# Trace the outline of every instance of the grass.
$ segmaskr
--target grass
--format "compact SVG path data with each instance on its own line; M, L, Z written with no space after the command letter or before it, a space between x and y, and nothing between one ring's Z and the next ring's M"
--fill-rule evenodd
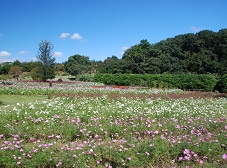
M18 103L22 103L26 104L38 101L46 100L47 98L47 96L39 95L41 96L37 95L36 96L26 95L9 95L3 94L1 95L0 96L0 107L3 106L13 106L17 104Z

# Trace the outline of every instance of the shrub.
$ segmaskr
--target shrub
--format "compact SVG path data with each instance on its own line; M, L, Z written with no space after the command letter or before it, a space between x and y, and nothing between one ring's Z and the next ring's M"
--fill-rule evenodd
M8 79L8 75L0 75L0 80L4 80Z
M222 93L225 92L227 92L227 74L226 74L222 76L215 87L215 90L217 90Z
M175 88L187 90L195 90L212 91L217 82L216 77L210 74L147 74L143 75L139 74L96 74L95 77L95 81L109 85L113 85L134 86L140 86L160 88Z
M30 72L22 72L20 76L21 79L26 79L30 78Z
M56 81L58 82L62 82L64 81L60 78Z
M11 82L6 81L2 81L1 84L4 85L13 85L13 83Z
M94 80L94 75L92 74L81 74L76 76L76 80L80 81L89 82L93 82Z

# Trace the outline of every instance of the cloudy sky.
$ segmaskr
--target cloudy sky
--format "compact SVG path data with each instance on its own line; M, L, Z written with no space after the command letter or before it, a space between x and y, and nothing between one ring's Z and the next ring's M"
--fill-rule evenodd
M195 33L201 30L211 30L216 32L223 28L227 28L227 0L0 0L0 62L20 60L21 62L30 61L35 61L39 43L43 40L51 41L54 46L53 54L57 62L63 62L68 60L68 57L77 54L88 56L92 60L102 60L113 55L121 58L125 50L134 45L139 43L141 39L146 39L153 44L170 37L173 37L180 34L191 33Z

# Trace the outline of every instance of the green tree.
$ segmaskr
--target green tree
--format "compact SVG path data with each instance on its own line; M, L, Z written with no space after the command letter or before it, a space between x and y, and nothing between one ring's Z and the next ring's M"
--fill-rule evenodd
M9 73L10 77L11 75L12 77L17 79L17 81L19 77L22 72L22 68L19 66L11 66Z
M18 60L17 60L13 62L12 65L13 66L21 66L23 64Z
M39 44L39 51L38 49L37 59L40 64L37 71L35 71L35 73L39 73L39 75L42 81L46 81L48 79L53 79L55 76L55 58L53 58L53 53L52 51L54 47L52 43L48 41L44 40L46 41L41 41Z
M40 62L36 61L37 62L30 61L32 62L23 62L21 63L22 71L25 72L31 72L35 67L40 66Z
M153 45L152 45L146 40L141 40L139 44L133 46L126 51L125 52L122 58L124 60L125 60L129 70L133 73L135 74L154 73L161 71L159 70L160 58L157 57L161 54L161 52L158 48Z
M98 71L101 73L109 73L113 74L120 73L131 73L131 71L127 69L127 65L125 60L119 59L115 56L111 56L113 57L107 57L109 58L105 59L101 66L100 66Z
M0 74L8 74L10 69L12 65L12 63L10 62L3 62L0 67Z
M72 75L76 76L77 75L85 73L91 73L92 71L93 66L91 66L91 60L90 62L89 57L80 55L79 54L75 54L77 55L71 56L67 59L69 60L65 62L64 65L66 72L67 72Z

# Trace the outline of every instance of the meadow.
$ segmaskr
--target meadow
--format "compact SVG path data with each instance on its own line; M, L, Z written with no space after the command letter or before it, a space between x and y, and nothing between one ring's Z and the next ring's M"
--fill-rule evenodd
M154 168L158 167L173 168L204 168L227 167L227 98L213 97L214 93L208 93L186 92L178 89L126 88L115 88L96 83L53 83L53 87L49 87L49 83L35 82L0 82L0 103L0 123L0 167L29 167L45 168L54 167L82 167L100 168L135 167L142 168L149 167ZM24 96L26 101L20 100L15 96Z

